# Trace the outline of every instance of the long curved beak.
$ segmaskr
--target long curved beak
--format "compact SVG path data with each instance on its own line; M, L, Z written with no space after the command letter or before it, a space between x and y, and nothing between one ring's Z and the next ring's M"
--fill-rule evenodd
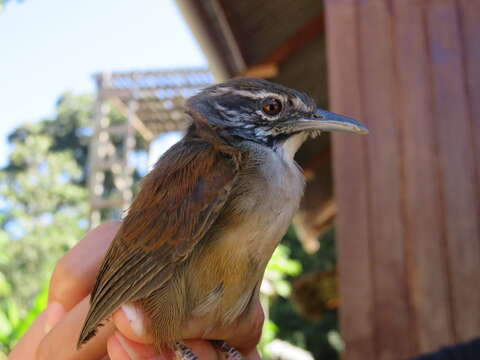
M318 108L311 117L302 118L296 121L294 126L296 131L309 131L307 130L327 131L348 132L360 134L368 134L368 128L361 123L345 116L326 111Z

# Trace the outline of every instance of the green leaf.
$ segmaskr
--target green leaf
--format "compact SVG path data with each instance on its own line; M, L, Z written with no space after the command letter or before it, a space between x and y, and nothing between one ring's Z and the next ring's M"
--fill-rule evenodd
M10 346L11 347L21 338L30 327L35 320L41 312L45 310L48 300L48 284L45 284L40 293L36 297L33 305L22 319L16 322L14 327L11 329L11 333Z

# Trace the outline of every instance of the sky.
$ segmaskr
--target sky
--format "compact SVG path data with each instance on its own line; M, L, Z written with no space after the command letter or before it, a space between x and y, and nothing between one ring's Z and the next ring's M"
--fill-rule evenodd
M101 71L140 70L198 66L207 66L207 62L176 6L174 0L25 0L19 3L11 1L0 15L0 166L5 164L8 152L6 138L13 129L26 122L37 121L54 115L55 103L59 96L66 91L77 93L91 93L95 91L92 75Z

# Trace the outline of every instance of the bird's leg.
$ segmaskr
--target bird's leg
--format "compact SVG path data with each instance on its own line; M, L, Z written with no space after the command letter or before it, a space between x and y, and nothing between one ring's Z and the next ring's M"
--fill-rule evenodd
M175 353L175 358L178 360L199 360L199 359L190 348L183 343L183 342L178 341L174 343L173 349Z
M211 340L211 342L216 348L220 350L223 356L223 359L234 360L244 360L243 356L238 350L231 346L226 342L221 340Z

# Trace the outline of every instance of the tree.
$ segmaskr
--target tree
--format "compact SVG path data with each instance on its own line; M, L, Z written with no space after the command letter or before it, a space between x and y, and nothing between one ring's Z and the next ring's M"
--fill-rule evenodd
M47 282L56 261L80 238L87 228L87 192L84 185L85 169L79 163L84 162L87 137L83 139L81 134L88 124L88 110L91 104L85 97L74 97L69 95L62 98L57 105L57 116L52 120L45 120L39 123L25 125L15 131L9 138L12 149L7 166L0 171L0 245L2 249L0 260L0 342L5 352L30 324L20 319L34 320L35 315L28 312L33 308L37 314L45 304ZM71 137L70 148L66 145ZM39 301L37 294L43 295Z
M88 226L87 217L88 205L86 188L88 172L88 144L92 132L91 125L93 103L93 97L89 95L74 95L66 92L57 100L55 116L51 119L45 119L39 122L22 126L14 130L8 137L12 150L6 166L0 170L0 322L0 350L7 352L46 304L47 281L56 262L68 249L82 237ZM107 115L113 125L126 121L125 117L112 107ZM147 143L138 137L136 143L136 152L146 151ZM106 182L105 186L109 192L113 192L113 181ZM122 146L122 140L114 138L113 142L118 149ZM136 171L133 176L137 180L142 176Z

